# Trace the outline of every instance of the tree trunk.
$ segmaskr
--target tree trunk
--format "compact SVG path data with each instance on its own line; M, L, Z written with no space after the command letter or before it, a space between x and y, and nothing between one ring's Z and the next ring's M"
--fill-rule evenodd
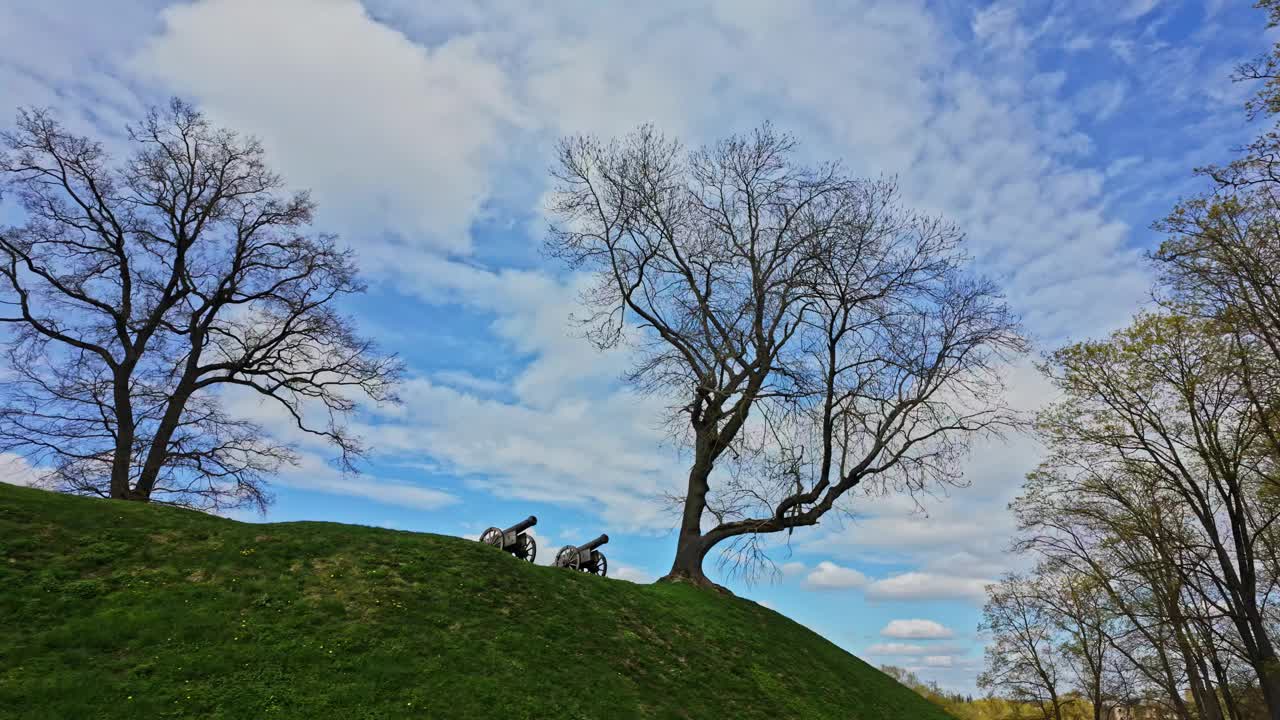
M1053 713L1053 720L1063 720L1061 703L1055 690L1052 685L1049 685L1049 690Z
M1196 633L1190 636L1201 660L1201 671L1208 689L1212 693L1219 709L1219 715L1226 720L1242 720L1231 691L1229 676L1214 643L1213 630L1203 619L1193 622ZM1208 674L1211 668L1212 675Z
M165 411L147 454L137 485L137 492L149 499L161 470L169 457L169 445L185 411L186 405L195 391L199 370L199 365L205 339L205 330L201 327L193 332L190 339L191 347L186 359L182 375L178 384L166 405Z
M682 527L678 541L676 555L669 573L663 579L669 581L686 582L703 587L715 587L714 583L709 580L704 573L702 565L708 550L705 540L698 534L689 534Z
M1250 665L1255 670L1270 720L1280 720L1280 660L1277 656L1266 625L1255 603L1248 602L1242 603L1247 614L1246 619L1237 619L1236 624L1241 636L1249 645ZM1252 643L1247 642L1251 637Z
M113 401L116 424L116 441L112 461L109 495L111 499L135 499L131 490L130 483L134 434L131 399L129 392L129 372L122 368L117 370L113 379Z
M703 570L703 562L711 546L701 529L701 522L709 489L709 476L713 468L713 455L709 433L701 432L695 442L695 459L690 471L675 557L670 572L660 580L674 582L685 582L701 587L713 588L725 592L729 591L708 579Z
M1259 677L1261 689L1268 709L1268 716L1273 720L1280 720L1280 665L1273 653L1271 657L1258 662L1254 666Z
M168 447L185 409L185 405L190 393L184 390L178 392L171 398L149 449L137 484L135 493L139 499L149 499L154 487L160 471L168 458Z
M1200 718L1204 720L1224 720L1217 697L1208 681L1208 676L1203 657L1196 651L1191 640L1187 621L1182 612L1175 594L1173 599L1168 602L1166 613L1170 619L1175 641L1183 658L1187 682Z
M1202 720L1225 720L1217 695L1212 686L1207 680L1207 670L1202 658L1196 657L1191 660L1192 664L1188 665L1188 680L1191 687L1193 697Z

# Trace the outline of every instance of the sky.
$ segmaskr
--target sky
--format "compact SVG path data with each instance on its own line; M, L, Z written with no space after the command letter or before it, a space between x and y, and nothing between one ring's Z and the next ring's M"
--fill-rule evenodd
M372 451L359 477L345 479L328 464L333 454L298 437L302 462L275 480L276 501L262 521L327 520L471 537L536 513L540 561L548 564L559 546L607 533L611 577L643 583L665 574L674 552L676 517L660 496L679 489L688 461L658 423L663 407L619 383L628 355L594 350L571 322L583 280L541 255L551 154L557 137L581 132L613 137L649 121L692 147L769 121L798 138L802 160L840 159L859 177L895 176L910 207L946 215L965 229L976 268L999 281L1040 352L1117 328L1147 301L1151 282L1143 253L1160 241L1149 225L1198 184L1190 168L1223 159L1253 132L1240 107L1250 88L1229 82L1232 65L1264 51L1270 41L1261 12L1241 0L1001 0L989 4L947 0L556 2L365 0L118 0L99 2L0 0L0 127L18 106L52 107L71 128L119 144L126 124L173 95L196 102L214 122L260 138L291 188L310 188L319 206L315 229L338 233L356 253L369 292L343 306L382 347L403 357L409 372L399 407L367 407L354 420ZM1014 437L977 447L965 466L965 486L922 498L853 496L848 514L772 543L776 572L751 585L708 568L735 592L797 620L871 663L905 666L944 687L971 693L983 660L979 622L984 585L1020 562L1006 553L1014 526L1006 507L1040 452L1032 438ZM1011 403L1031 412L1053 397L1029 362L1008 369ZM235 410L277 428L272 409L246 397L227 397Z

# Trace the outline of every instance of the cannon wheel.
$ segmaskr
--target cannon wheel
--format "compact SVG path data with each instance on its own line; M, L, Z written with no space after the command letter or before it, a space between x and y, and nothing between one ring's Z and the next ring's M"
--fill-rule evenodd
M524 560L532 563L535 561L537 548L535 539L531 536L522 532L519 536L519 548L520 552L519 557Z
M596 555L596 563L594 573L602 577L606 577L607 573L607 560L604 554L597 552Z
M578 556L577 549L572 546L564 546L558 553L555 562L555 566L569 568L575 570L579 570Z
M493 546L499 548L503 548L503 531L496 527L490 527L482 533L479 540L481 543Z

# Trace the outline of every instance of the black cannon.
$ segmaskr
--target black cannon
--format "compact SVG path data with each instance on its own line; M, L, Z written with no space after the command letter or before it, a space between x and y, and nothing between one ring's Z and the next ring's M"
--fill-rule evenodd
M608 542L608 534L603 534L598 537L580 546L569 545L562 548L559 552L553 564L557 567L563 567L584 572L593 573L604 577L607 573L607 561L603 553L596 549Z
M537 517L531 516L505 530L490 526L480 537L479 542L499 548L522 560L533 562L536 556L536 543L533 537L523 532L537 523Z

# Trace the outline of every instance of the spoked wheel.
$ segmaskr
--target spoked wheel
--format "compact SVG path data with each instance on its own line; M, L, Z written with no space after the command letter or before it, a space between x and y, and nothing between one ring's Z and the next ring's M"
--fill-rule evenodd
M559 567L569 568L575 570L579 570L578 554L577 549L572 546L564 546L558 553L554 564Z
M596 552L594 554L595 564L594 573L602 577L607 577L607 559L602 553Z
M518 557L521 559L531 563L535 561L537 548L535 539L531 536L523 533L519 537L519 552Z
M503 548L503 531L496 527L490 527L481 534L479 542L499 548Z

